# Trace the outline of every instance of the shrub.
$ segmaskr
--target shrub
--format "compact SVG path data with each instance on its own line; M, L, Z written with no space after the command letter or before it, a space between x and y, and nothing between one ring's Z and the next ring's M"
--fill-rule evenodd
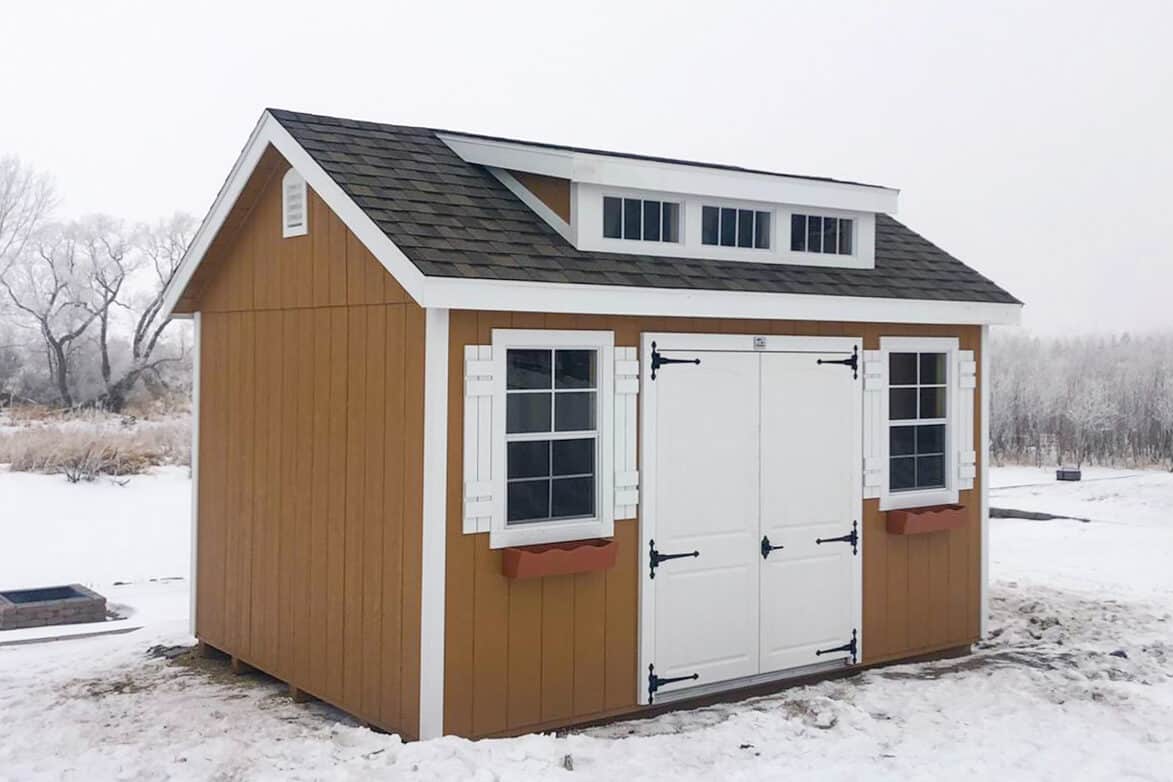
M8 462L12 471L62 474L71 482L90 481L102 475L117 476L139 474L152 467L167 464L190 465L190 422L186 419L124 423L120 417L104 420L72 420L57 426L40 426L19 428L0 435L0 464Z

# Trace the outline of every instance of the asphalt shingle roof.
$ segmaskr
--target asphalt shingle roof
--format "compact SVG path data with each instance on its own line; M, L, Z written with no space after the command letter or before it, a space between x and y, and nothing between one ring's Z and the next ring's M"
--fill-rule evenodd
M439 139L437 130L335 118L271 109L272 115L426 276L595 284L626 286L1011 303L1018 303L1012 295L888 215L877 215L875 269L837 269L784 264L692 259L586 251L573 247L483 167L463 160Z

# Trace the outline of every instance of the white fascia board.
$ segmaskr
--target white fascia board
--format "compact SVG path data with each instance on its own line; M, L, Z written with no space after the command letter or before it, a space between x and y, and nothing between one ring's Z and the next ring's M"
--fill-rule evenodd
M648 160L533 146L522 143L474 138L455 134L437 134L455 153L467 162L552 176L583 183L773 203L781 203L864 212L897 213L899 190L891 188L725 169L700 165Z
M420 302L424 286L424 275L354 201L341 188L267 110L262 115L189 247L177 273L164 295L162 310L165 319L171 316L173 310L255 169L266 147L271 144L306 181L315 192L396 279L412 298Z
M428 278L422 306L463 309L647 316L662 316L932 324L1017 325L1021 316L1021 304L956 301L919 300L733 291L716 291L446 278Z

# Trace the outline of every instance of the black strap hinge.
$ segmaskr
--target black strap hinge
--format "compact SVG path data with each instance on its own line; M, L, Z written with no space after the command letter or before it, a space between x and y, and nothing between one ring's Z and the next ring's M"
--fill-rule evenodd
M853 350L852 354L849 358L836 360L818 359L816 363L820 365L829 364L834 364L847 366L852 370L854 379L858 379L858 371L859 363L858 346L853 346Z
M858 522L853 520L852 531L848 534L830 538L817 538L816 543L820 545L824 543L838 542L851 543L853 555L858 555L858 543L859 539L858 530Z
M848 643L838 646L826 649L816 650L815 655L819 656L841 652L846 652L850 653L852 666L857 663L858 641L857 630L853 628L851 640Z
M654 672L654 664L650 664L648 678L648 697L649 703L653 703L655 694L662 686L680 681L695 680L699 680L699 673L694 673L690 675L674 677L659 677Z
M651 366L651 380L655 380L657 376L657 372L661 366L669 364L691 364L700 365L701 361L700 358L692 359L685 359L665 358L657 349L656 342L652 341Z
M699 551L695 550L687 553L665 554L658 552L653 539L649 541L649 546L650 578L655 579L655 570L662 562L675 559L691 557L699 557Z

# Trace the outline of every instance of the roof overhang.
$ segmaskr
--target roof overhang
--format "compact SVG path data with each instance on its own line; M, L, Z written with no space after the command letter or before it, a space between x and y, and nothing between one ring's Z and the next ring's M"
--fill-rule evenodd
M162 306L164 317L185 317L173 311L268 146L273 146L305 180L416 302L426 308L466 309L594 314L932 324L1017 324L1020 320L1021 304L683 289L654 288L433 277L426 277L269 112L263 113L199 229L165 295ZM857 187L837 183L809 182L809 186Z
M677 163L549 147L442 132L437 136L466 162L503 169L522 171L597 185L668 192L866 212L896 213L899 190L887 187L705 166L699 164Z

